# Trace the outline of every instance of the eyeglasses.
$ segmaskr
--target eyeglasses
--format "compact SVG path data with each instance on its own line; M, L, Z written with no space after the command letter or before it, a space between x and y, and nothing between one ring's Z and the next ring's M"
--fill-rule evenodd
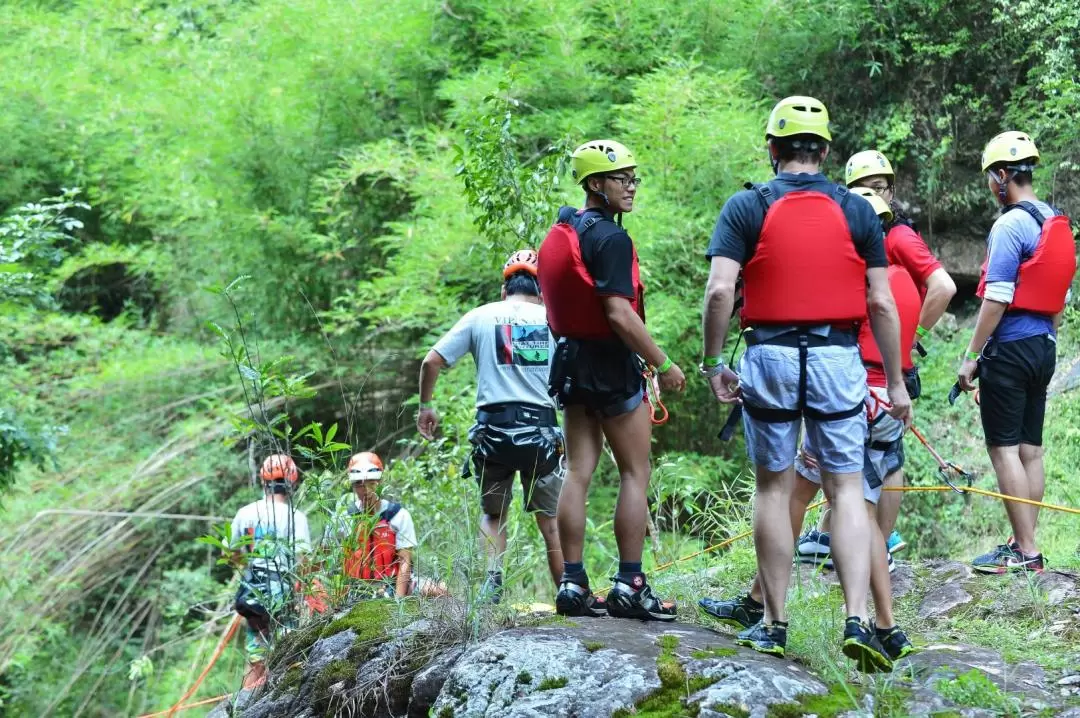
M892 192L895 186L891 184L871 184L873 185L868 185L868 189L870 189L876 193L881 193L887 191Z
M607 178L616 181L625 189L630 187L637 188L642 183L642 178L638 177L630 177L623 175L606 175Z

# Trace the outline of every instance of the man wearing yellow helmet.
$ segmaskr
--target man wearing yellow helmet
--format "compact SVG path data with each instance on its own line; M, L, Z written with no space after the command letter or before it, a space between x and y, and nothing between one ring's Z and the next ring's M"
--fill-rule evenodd
M794 541L789 512L800 421L804 422L811 445L817 447L824 488L834 507L834 553L847 608L843 650L864 671L891 670L891 659L866 621L870 568L870 525L863 503L866 373L860 360L857 328L867 315L882 355L893 418L910 422L911 406L901 371L898 318L888 281L881 223L868 202L851 198L847 188L831 183L819 172L831 142L826 106L812 97L788 97L776 104L767 123L766 138L776 179L734 195L723 207L706 254L712 260L704 310L704 357L701 368L719 402L743 404L747 452L755 467L754 533L764 604L760 622L739 634L738 642L763 652L784 655L787 630L785 605ZM742 275L742 320L748 345L736 375L722 360L740 270Z
M958 372L958 386L966 391L972 390L977 375L980 388L980 410L985 439L1002 494L1038 501L1043 498L1044 482L1042 435L1047 388L1056 366L1056 332L1076 267L1075 246L1068 219L1037 198L1032 186L1032 174L1040 158L1036 145L1026 133L1011 131L999 134L988 143L982 155L982 169L987 177L987 186L1004 209L989 233L987 255L976 294L983 299L975 329ZM973 561L974 568L981 572L1002 574L1013 570L1042 572L1045 563L1034 538L1039 508L1006 500L1005 507L1014 537Z
M907 271L919 292L922 302L918 318L917 336L926 342L930 332L943 315L956 291L955 283L915 229L914 224L903 216L894 195L895 174L888 157L876 150L865 150L850 156L845 167L845 184L854 191L873 192L877 198L887 203L888 218L883 220L886 232L885 243L886 256L890 267L897 266ZM894 529L903 494L896 491L886 491L878 504L877 523L888 540L890 554L900 551L907 545ZM811 563L830 560L829 516L826 511L819 530L812 530L800 538L796 551L800 561ZM920 388L917 369L914 364L911 346L902 346L902 361L911 399L917 398ZM885 378L879 361L867 362L869 384L883 387ZM886 478L885 487L903 486L902 460L901 465Z
M555 409L547 391L552 344L538 282L536 252L528 248L511 254L502 267L503 284L500 301L487 303L466 313L430 350L422 363L419 383L420 405L416 426L423 437L433 440L440 420L431 402L440 371L471 353L477 368L476 422L468 434L474 449L466 470L477 479L483 516L480 523L480 538L488 557L487 577L481 593L484 599L496 604L501 600L503 583L502 563L507 545L506 517L510 508L515 474L520 477L526 512L533 513L547 550L548 568L555 583L561 574L562 561L555 515L562 479L560 464L562 442Z
M568 468L558 507L559 532L565 561L555 605L559 614L619 617L666 621L675 620L676 605L656 598L647 582L642 566L650 464L651 428L649 406L644 402L643 361L656 369L662 389L682 391L686 381L680 369L657 345L644 325L644 289L634 243L621 225L621 215L632 211L640 179L636 175L637 161L627 147L610 139L585 142L573 153L572 174L586 194L585 208L563 207L539 250L539 273L551 329L559 338L548 389L563 408ZM604 437L611 448L621 477L614 522L620 565L605 603L592 594L583 561L586 520L586 500L591 479L602 455Z

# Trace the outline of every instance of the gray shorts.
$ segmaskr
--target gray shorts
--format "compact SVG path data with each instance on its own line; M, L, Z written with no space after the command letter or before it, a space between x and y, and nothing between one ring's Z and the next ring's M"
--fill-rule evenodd
M856 346L825 346L809 348L807 363L807 406L821 412L830 413L848 410L864 401L866 394L866 373ZM739 366L740 383L744 397L758 406L771 409L794 409L798 406L799 349L759 343L746 349ZM807 435L817 449L816 454L821 465L831 473L853 473L862 471L867 427L865 413L860 413L848 418L831 421L805 420ZM773 423L756 420L744 412L744 429L749 459L756 465L775 472L791 467L798 448L799 420Z
M873 387L868 390L867 400L871 411L869 418L869 442L889 442L893 444L889 449L874 449L868 445L864 446L863 487L865 500L876 505L880 498L885 477L903 467L904 459L903 448L901 438L904 431L903 422L888 415L881 406L872 400L872 394L876 394L881 398L887 400L887 394L884 389ZM803 459L804 453L816 458L818 453L810 435L806 433L803 440L802 448L795 460L795 469L798 474L812 483L821 485L820 468L808 465Z

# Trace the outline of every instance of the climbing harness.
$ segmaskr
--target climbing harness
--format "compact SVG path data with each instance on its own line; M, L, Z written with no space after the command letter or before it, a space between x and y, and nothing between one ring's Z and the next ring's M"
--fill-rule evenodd
M661 394L656 369L649 367L644 370L642 375L646 382L646 397L649 403L650 413L650 420L652 424L657 426L665 424L669 419L669 413L661 398Z

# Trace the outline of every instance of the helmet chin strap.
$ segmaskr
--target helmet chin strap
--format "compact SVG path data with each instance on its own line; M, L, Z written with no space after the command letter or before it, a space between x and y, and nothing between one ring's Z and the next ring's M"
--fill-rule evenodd
M1018 170L1011 169L1003 182L996 173L991 171L989 174L998 185L997 193L1000 204L1005 205L1007 204L1007 190L1009 182L1016 176Z

